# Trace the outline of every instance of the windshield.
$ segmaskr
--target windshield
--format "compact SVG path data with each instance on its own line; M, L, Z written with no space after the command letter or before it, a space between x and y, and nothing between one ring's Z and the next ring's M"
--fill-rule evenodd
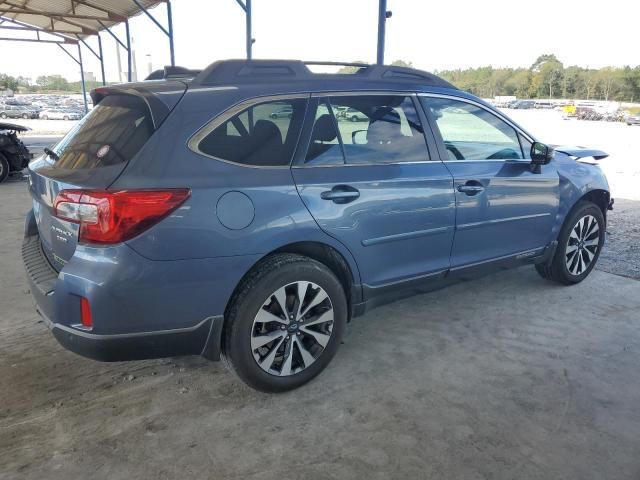
M54 158L49 157L50 161L54 161L54 167L64 169L87 169L104 167L128 162L142 148L154 131L151 117L144 101L137 97L129 95L111 95L106 97L87 115L75 125L59 143L52 149L55 154Z

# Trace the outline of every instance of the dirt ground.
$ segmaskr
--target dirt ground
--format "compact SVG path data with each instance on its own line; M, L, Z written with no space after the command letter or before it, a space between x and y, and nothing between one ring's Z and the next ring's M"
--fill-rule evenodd
M29 207L24 182L13 181L0 188L0 259L0 479L189 479L353 478L576 479L640 479L640 387L636 380L640 354L640 281L596 271L579 287L559 287L544 281L529 266L382 307L351 323L339 353L326 371L308 386L283 395L262 395L244 386L220 365L196 357L108 364L86 360L60 348L34 311L19 257L23 216Z

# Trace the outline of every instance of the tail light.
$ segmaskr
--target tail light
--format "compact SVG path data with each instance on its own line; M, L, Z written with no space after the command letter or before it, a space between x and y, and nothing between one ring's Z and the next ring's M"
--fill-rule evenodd
M128 190L111 192L102 190L80 190L72 189L60 191L54 203L54 214L57 218L79 224L79 241L83 243L96 244L115 244L131 239L157 223L178 208L190 195L190 189L138 190Z

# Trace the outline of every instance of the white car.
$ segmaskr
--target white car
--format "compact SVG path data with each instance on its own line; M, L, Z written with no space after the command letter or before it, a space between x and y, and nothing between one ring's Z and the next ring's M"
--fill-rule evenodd
M78 120L83 117L79 113L64 110L52 109L45 109L39 113L39 118L44 120L51 119L74 120Z

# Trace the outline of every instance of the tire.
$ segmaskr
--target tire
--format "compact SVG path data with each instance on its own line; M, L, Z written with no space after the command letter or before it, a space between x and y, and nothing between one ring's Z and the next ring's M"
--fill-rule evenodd
M48 120L48 116L47 115L43 115L45 116L39 117L44 120Z
M581 201L574 208L565 221L558 237L558 244L552 261L548 264L538 264L534 267L542 277L566 285L571 285L579 283L585 279L596 265L599 255L604 244L606 224L602 210L594 203L587 201ZM583 232L578 231L578 223L582 222Z
M270 116L271 119L277 119L278 117L278 115L274 113L273 112Z
M63 118L63 120L68 121L69 119L69 117L65 115Z
M4 181L8 176L10 172L10 167L8 162L4 155L0 154L0 183L4 182Z
M358 120L357 116L353 116L349 119L353 122L357 122Z
M276 254L265 259L253 269L238 288L227 311L225 321L222 357L229 368L251 387L264 392L284 392L298 387L308 382L323 370L335 354L341 339L347 319L347 302L344 290L339 280L324 264L306 257L292 254ZM284 300L287 315L283 315L277 295ZM306 292L299 296L298 291ZM298 318L299 311L303 316ZM297 300L301 295L303 300ZM274 339L265 343L270 338Z
M5 119L7 118L7 114L3 112L4 113L0 113L0 118Z
M22 114L22 118L25 119L29 119L29 115L27 114Z

